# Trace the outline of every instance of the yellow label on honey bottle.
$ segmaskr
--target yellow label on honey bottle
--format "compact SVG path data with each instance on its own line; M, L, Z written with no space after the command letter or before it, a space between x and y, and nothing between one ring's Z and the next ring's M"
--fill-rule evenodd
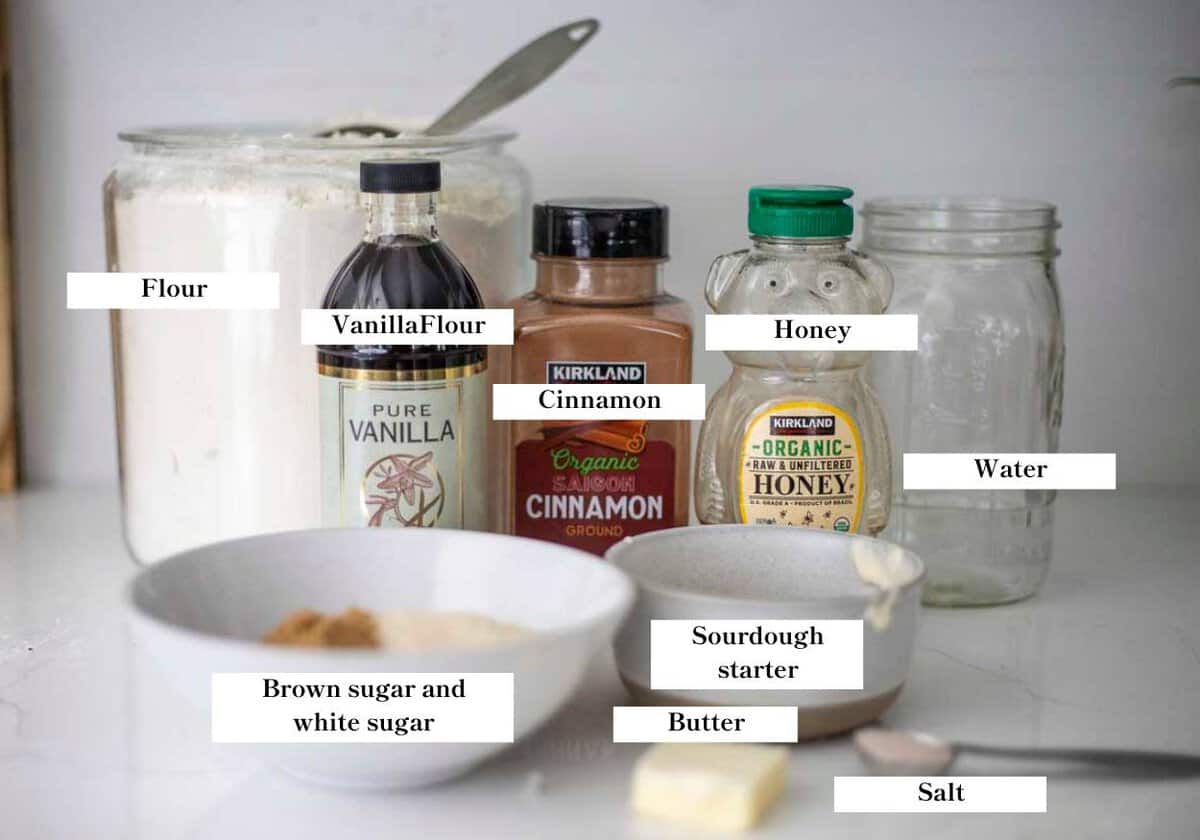
M831 405L811 400L773 404L754 415L745 428L738 467L738 501L740 521L749 524L790 525L856 533L862 511L864 458L858 426L847 413Z

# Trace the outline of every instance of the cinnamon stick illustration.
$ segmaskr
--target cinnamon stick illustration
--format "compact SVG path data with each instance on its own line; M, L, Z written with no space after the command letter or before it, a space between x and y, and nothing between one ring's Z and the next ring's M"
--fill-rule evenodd
M618 451L636 454L644 450L646 442L645 432L647 420L616 420L614 421L591 421L587 422L549 421L541 427L540 432L545 439L544 449L549 449L575 442L591 443Z

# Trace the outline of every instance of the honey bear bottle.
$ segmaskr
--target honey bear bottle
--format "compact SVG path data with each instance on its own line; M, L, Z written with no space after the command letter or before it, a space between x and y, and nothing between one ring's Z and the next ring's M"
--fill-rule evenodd
M881 409L863 374L870 353L815 351L729 351L733 373L710 401L699 439L695 477L696 512L701 522L790 525L875 535L887 525L891 492L890 447ZM893 283L886 267L849 249L854 210L844 202L853 194L848 188L827 186L761 186L750 189L748 223L752 247L716 258L708 275L705 298L716 314L825 315L882 314L890 301Z

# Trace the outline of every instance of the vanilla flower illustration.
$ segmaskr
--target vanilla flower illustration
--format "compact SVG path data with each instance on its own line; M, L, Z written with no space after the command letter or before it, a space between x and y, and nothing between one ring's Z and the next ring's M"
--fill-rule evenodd
M432 451L412 459L406 463L397 456L391 456L391 464L396 472L381 480L377 485L378 489L397 492L402 495L408 504L415 504L415 488L433 488L434 482L428 477L421 474L421 470L429 464L433 455Z

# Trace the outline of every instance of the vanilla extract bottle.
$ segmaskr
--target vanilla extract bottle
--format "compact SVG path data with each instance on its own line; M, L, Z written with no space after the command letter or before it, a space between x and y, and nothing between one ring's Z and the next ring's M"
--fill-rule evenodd
M485 528L486 522L486 346L360 344L318 346L323 521L326 526ZM482 297L469 273L437 235L435 198L440 186L440 164L436 161L370 160L360 165L360 187L365 196L368 214L365 238L346 258L330 282L321 305L325 309L482 309Z

